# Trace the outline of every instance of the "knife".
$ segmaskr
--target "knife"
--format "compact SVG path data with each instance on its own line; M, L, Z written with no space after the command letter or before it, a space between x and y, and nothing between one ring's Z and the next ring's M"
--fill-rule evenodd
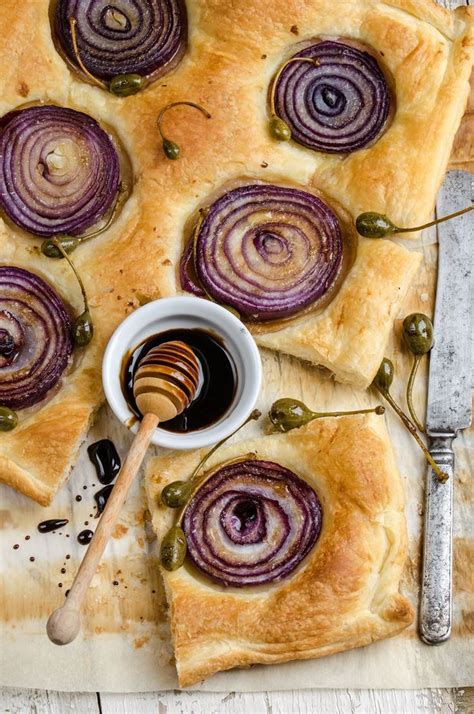
M474 229L473 213L468 214L438 226L438 241L439 247L437 288L434 323L434 343L430 356L427 414L427 430L430 452L436 462L450 476L445 483L440 483L432 470L428 470L426 484L422 582L420 608L419 631L421 639L429 646L447 641L451 632L452 604L452 542L454 471L454 455L452 444L459 431L471 424L473 359L474 297ZM469 205L473 196L473 176L463 171L453 171L448 173L437 203L439 215L445 215Z

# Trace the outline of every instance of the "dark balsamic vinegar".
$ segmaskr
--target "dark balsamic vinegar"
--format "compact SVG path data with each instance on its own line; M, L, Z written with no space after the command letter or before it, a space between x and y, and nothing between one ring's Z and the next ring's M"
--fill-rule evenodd
M110 439L103 439L91 444L88 448L88 455L96 470L97 476L101 484L108 485L113 481L120 470L121 466L121 461L114 444Z
M152 349L167 341L176 340L182 341L192 348L199 362L201 375L195 398L184 412L171 420L160 424L160 429L181 433L196 431L208 427L221 419L230 407L233 401L237 385L237 374L234 362L220 337L204 329L173 329L154 335L139 345L125 357L122 375L122 388L127 402L134 413L140 417L133 394L133 384L136 371L141 360Z

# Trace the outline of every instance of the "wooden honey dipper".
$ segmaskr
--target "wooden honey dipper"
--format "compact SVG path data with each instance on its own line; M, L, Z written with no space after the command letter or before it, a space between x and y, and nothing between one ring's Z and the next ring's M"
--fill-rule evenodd
M155 429L160 422L170 420L185 410L195 396L199 382L199 367L197 359L192 349L181 341L170 341L151 349L140 362L134 378L133 392L137 406L143 416L141 424L103 512L94 535L80 566L64 604L50 615L47 624L47 635L54 644L64 645L74 641L80 629L80 613L87 590L108 542L131 485L141 465Z

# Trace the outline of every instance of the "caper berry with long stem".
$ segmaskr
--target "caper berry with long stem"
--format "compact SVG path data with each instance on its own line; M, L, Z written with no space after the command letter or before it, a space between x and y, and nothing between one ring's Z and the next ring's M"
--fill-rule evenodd
M403 322L403 338L409 350L414 356L412 368L409 377L407 385L406 398L409 411L412 418L419 431L424 432L425 428L417 416L412 399L413 386L419 365L423 356L429 352L433 343L433 327L430 318L423 314L419 313L414 313L407 316Z
M188 106L201 112L207 119L211 119L211 114L206 109L200 105L189 101L176 101L178 102L173 102L165 106L160 112L157 119L157 124L162 140L162 146L166 157L171 160L177 160L180 155L180 147L173 141L165 136L163 132L162 125L163 118L166 112L175 107L180 106Z
M89 308L87 296L82 279L74 264L62 247L59 241L55 239L51 239L53 243L62 254L73 271L82 293L84 305L84 310L76 319L73 324L72 331L74 341L77 346L83 347L90 343L94 334L93 324Z
M390 394L389 389L393 380L394 370L393 363L388 358L384 358L374 379L372 385L387 401L397 414L407 429L411 434L423 452L426 459L438 477L439 481L443 482L448 479L448 475L439 468L424 444L419 435L415 425L403 411Z
M118 75L112 78L109 83L99 79L92 74L83 63L80 53L77 41L77 32L76 28L77 22L74 17L69 17L69 24L72 44L75 57L78 64L83 73L97 86L108 91L117 96L125 97L135 94L145 87L146 82L141 75L134 73Z
M269 416L270 420L276 429L280 431L285 432L298 428L316 419L326 417L334 417L359 414L374 413L380 415L385 411L384 407L380 405L374 408L347 411L331 412L315 412L311 410L302 402L296 399L290 398L281 398L273 403L269 412Z
M442 217L433 220L420 226L403 228L395 225L388 217L382 214L374 212L366 212L359 215L356 220L356 228L358 233L364 237L373 238L381 238L401 233L414 232L420 231L430 227L452 219L464 214L474 209L474 204L463 209Z
M307 57L292 57L283 63L279 68L274 78L271 89L270 96L270 108L271 114L269 122L270 134L276 139L280 141L289 141L292 135L291 130L287 123L276 114L275 100L276 86L279 78L284 70L290 63L297 62L305 62L313 64L315 66L319 66L320 62L317 60Z
M0 432L5 432L10 431L16 427L18 422L18 418L16 412L9 408L4 406L0 406Z
M175 525L167 532L162 541L160 551L160 560L163 567L169 571L173 571L181 567L185 559L187 548L185 535L183 530L179 525Z

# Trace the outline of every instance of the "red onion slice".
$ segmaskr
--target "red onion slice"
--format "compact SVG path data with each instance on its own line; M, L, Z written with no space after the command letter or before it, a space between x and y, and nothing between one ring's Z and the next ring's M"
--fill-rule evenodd
M55 34L64 52L71 62L77 66L70 31L69 18L75 17L79 53L84 66L92 75L103 80L109 80L118 75L134 73L144 76L161 76L175 67L185 52L187 40L187 22L186 9L183 0L114 0L113 4L106 0L58 0L55 16Z
M263 321L289 317L317 301L333 286L340 270L343 248L342 232L338 218L331 208L315 195L299 189L262 183L239 187L224 194L210 206L196 236L195 267L197 278L206 293L220 303L233 307L247 320ZM181 264L182 288L194 293L199 289L189 269L189 254L185 252Z
M305 62L292 62L285 67L278 78L275 89L275 110L277 115L287 123L291 130L293 139L308 148L327 153L351 153L372 144L384 130L391 109L391 95L384 75L376 59L369 53L340 41L324 40L296 53L294 57L308 57L318 61L318 66Z
M0 207L15 224L26 231L42 237L53 236L58 234L77 235L103 218L112 205L118 191L120 179L119 157L110 138L94 119L84 113L52 105L40 105L9 113L0 122Z
M61 299L52 287L37 275L21 268L9 266L0 266L0 405L15 409L29 407L40 401L56 385L69 362L73 347L71 335L71 320Z
M189 556L194 565L206 575L219 583L238 587L276 582L289 575L307 555L318 539L322 523L321 503L313 489L293 472L271 461L249 460L225 465L209 478L193 497L186 508L183 524Z

